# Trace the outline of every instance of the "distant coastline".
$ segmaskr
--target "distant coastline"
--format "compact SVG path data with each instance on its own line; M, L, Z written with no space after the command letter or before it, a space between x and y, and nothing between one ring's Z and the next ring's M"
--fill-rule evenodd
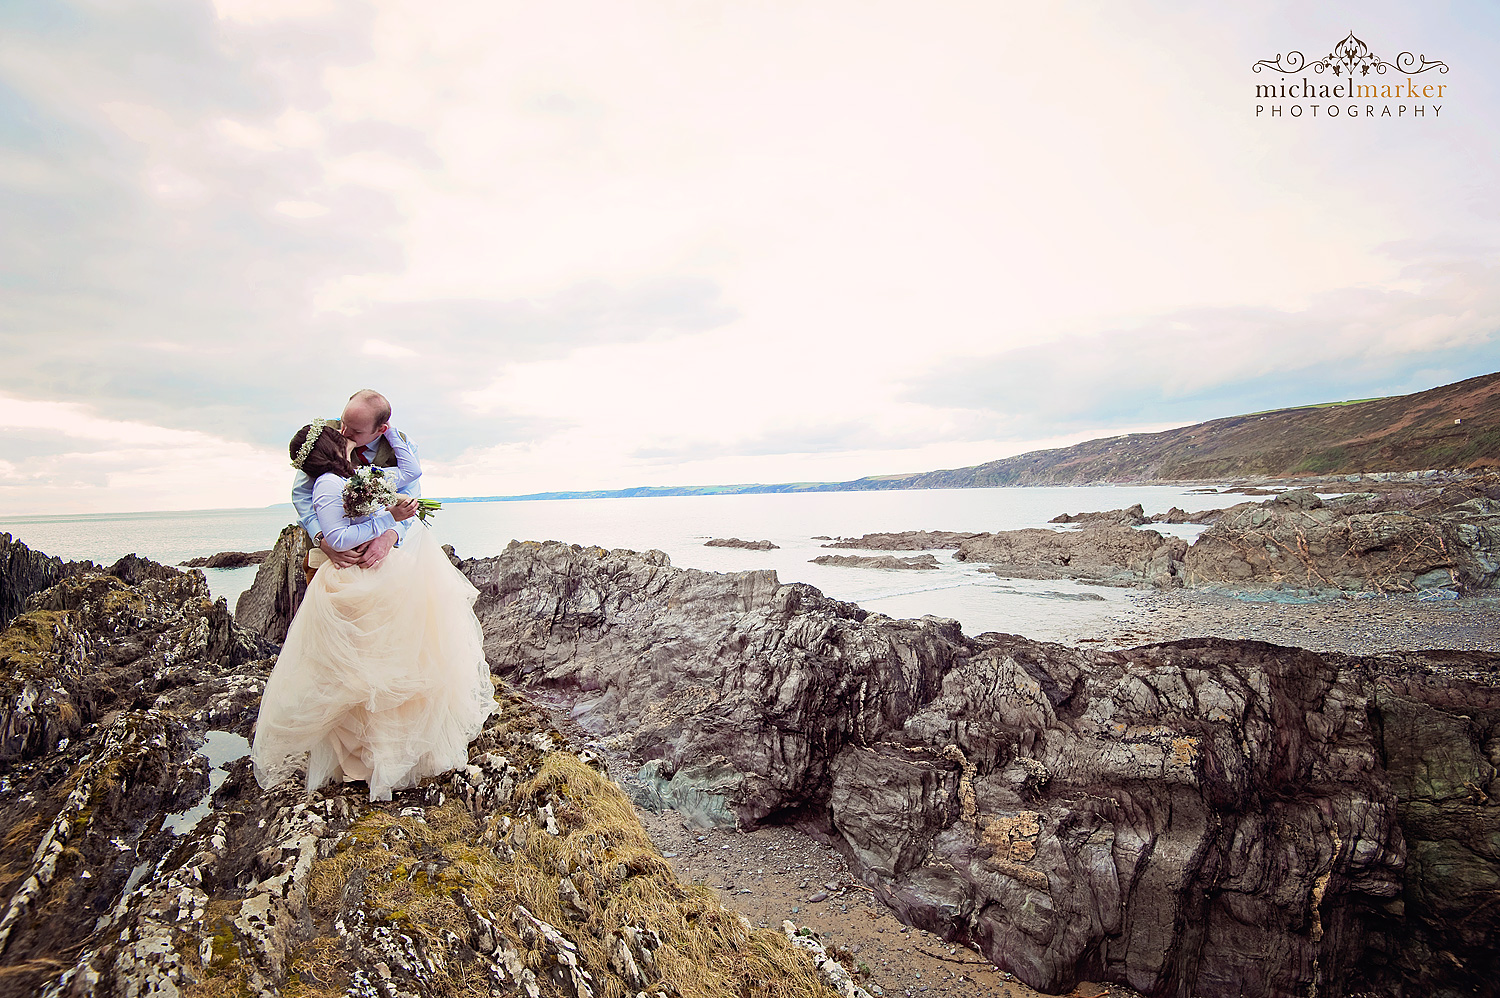
M802 482L794 483L688 486L648 486L609 490L553 491L520 495L475 497L442 499L441 502L493 502L615 498L641 498L683 496L763 494L858 491L911 487L899 484L885 485L874 483L885 480L903 481L909 477L897 475L862 479L844 482ZM935 489L943 486L927 486Z
M1432 477L1451 470L1475 471L1500 466L1500 371L1410 395L1315 404L1228 417L1160 432L1099 438L1062 448L1030 452L969 467L916 473L879 475L838 482L642 487L440 499L446 503L975 488L1101 485L1152 485L1267 480L1306 484L1341 478L1348 481Z

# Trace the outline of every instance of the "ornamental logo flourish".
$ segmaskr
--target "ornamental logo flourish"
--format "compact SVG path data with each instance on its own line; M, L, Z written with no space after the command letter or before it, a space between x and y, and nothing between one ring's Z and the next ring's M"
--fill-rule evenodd
M1366 44L1351 32L1327 56L1310 64L1301 51L1289 51L1284 58L1280 53L1272 60L1258 60L1252 68L1257 74L1264 68L1281 73L1298 73L1309 64L1319 74L1330 70L1335 76L1346 75L1352 78L1357 68L1361 76L1367 76L1372 69L1382 75L1392 68L1403 74L1419 74L1434 69L1446 74L1450 69L1444 62L1427 60L1425 55L1415 56L1409 52L1401 52L1394 63L1387 62L1374 55Z
M1302 52L1294 50L1255 62L1251 68L1258 74L1265 70L1284 75L1278 83L1256 83L1255 94L1257 100L1317 101L1321 103L1256 104L1256 116L1318 117L1321 109L1323 117L1439 117L1442 104L1388 103L1394 101L1445 99L1448 85L1412 79L1434 70L1440 75L1450 72L1446 63L1402 50L1393 62L1381 58L1351 31L1324 57L1310 62ZM1308 68L1316 74L1330 74L1334 80L1321 82L1304 74ZM1389 73L1406 79L1382 81L1377 78ZM1382 101L1381 105L1337 102ZM1301 79L1288 81L1285 75L1302 74Z

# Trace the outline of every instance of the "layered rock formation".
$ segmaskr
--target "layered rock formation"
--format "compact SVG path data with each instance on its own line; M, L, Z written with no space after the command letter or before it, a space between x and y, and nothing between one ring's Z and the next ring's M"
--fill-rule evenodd
M1164 536L1154 530L1139 530L1122 526L1090 526L1078 531L1063 532L1044 529L1029 529L982 534L961 543L953 557L957 560L988 563L986 570L1008 577L1043 579L1077 579L1089 582L1123 586L1146 585L1169 588L1182 585L1182 564L1189 545L1182 539Z
M261 564L273 553L269 550L255 552L227 551L204 557L192 558L182 562L181 566L191 568L232 569Z
M269 554L261 563L252 586L240 595L235 610L236 619L249 629L278 644L284 640L291 620L306 593L307 585L303 568L309 548L306 531L299 524L291 524L282 530Z
M1445 970L1430 993L1438 995L1494 993L1500 978L1500 912L1500 793L1500 697L1495 656L1433 653L1384 656L1375 664L1369 712L1384 770L1395 796L1398 821L1409 852L1402 894L1373 918L1365 959L1378 969L1372 976L1388 981L1421 981L1437 966ZM1419 984L1407 993L1423 993Z
M1134 527L1152 523L1182 524L1187 523L1210 523L1216 520L1223 511L1217 509L1191 513L1174 506L1165 512L1147 516L1142 505L1138 503L1131 507L1099 512L1083 512L1076 514L1061 514L1047 521L1051 523L1103 526L1119 526Z
M380 805L367 802L362 783L309 795L293 784L262 792L243 758L272 660L263 639L232 622L223 601L211 600L200 575L135 561L136 582L85 572L34 595L0 642L0 996L334 995L430 998L463 994L567 995L572 998L657 992L702 998L738 993L739 981L757 981L767 996L867 998L842 969L774 930L755 930L702 889L681 885L647 837L624 796L599 771L599 757L572 753L539 709L501 690L501 709L471 749L471 765Z
M958 548L962 542L981 535L972 532L937 531L918 530L889 533L869 533L856 538L840 538L821 546L829 548L853 548L869 550L933 550Z
M665 555L549 544L513 543L500 557L463 562L477 587L490 660L519 683L565 695L576 721L642 760L640 795L668 801L706 822L794 821L829 837L865 872L866 882L913 922L979 945L988 957L1042 990L1061 990L1080 977L1124 982L1150 995L1336 996L1365 985L1406 996L1482 993L1496 978L1500 907L1492 902L1500 874L1500 686L1491 656L1433 653L1354 659L1246 642L1188 641L1112 653L1082 652L1005 635L965 636L951 620L890 620L758 571L724 575L672 568Z
M929 553L912 557L840 555L823 555L809 560L814 564L843 567L871 568L893 570L935 570L939 568L936 557Z
M1405 998L1485 993L1500 976L1500 905L1500 684L1493 655L1434 652L1355 658L1209 638L1103 654L1000 635L967 636L948 619L892 620L760 571L727 574L675 569L663 553L514 543L499 557L458 562L478 588L490 662L517 682L565 698L576 721L637 761L636 790L710 823L794 822L837 844L875 892L912 922L969 942L1034 986L1059 991L1078 978L1122 981L1150 995L1336 996L1364 988ZM350 793L262 792L226 745L249 735L272 648L210 599L201 577L129 557L106 575L84 571L34 595L0 641L0 863L0 994L164 994L198 980L238 993L446 994L476 986L530 994L723 993L738 979L768 980L770 994L814 994L821 986L776 933L754 937L740 921L671 879L617 792L547 731L541 713L514 697L477 745L471 767L379 808ZM285 532L244 607L294 606L295 540ZM1318 510L1296 495L1282 504L1293 514ZM272 611L257 626L285 627Z
M713 538L705 542L705 546L714 547L724 547L754 550L776 550L780 547L768 540L762 540L750 541L741 539L737 537L729 538Z
M1135 519L1128 510L1078 515L1077 521L1088 525L1076 532L1033 529L979 533L924 531L867 534L857 538L844 538L822 547L873 550L927 550L953 548L955 560L986 563L985 570L1004 577L1035 579L1071 579L1116 586L1150 585L1160 587L1180 587L1182 562L1187 542L1117 524ZM814 559L814 563L893 568L937 567L936 559L929 554L921 564L899 564L913 559L824 556Z
M1125 509L1061 515L1049 522L1081 525L1078 531L1021 530L969 535L957 544L956 560L987 562L998 575L1027 578L1073 578L1112 585L1192 586L1239 589L1405 592L1442 587L1458 592L1494 588L1500 581L1500 477L1484 474L1424 488L1403 485L1322 500L1311 488L1274 493L1266 501L1192 513L1176 508L1146 518L1140 504ZM1192 545L1133 528L1152 522L1209 524Z
M1135 527L1153 521L1146 516L1142 505L1138 503L1128 508L1097 512L1087 512L1075 514L1061 514L1047 521L1053 523Z
M134 554L124 556L108 567L97 566L91 561L69 562L34 551L8 534L0 533L0 627L4 627L20 612L28 597L49 587L64 579L84 573L102 573L131 584L148 579L169 579L180 575L176 570L139 557Z
M65 563L61 559L31 550L26 544L14 539L7 533L0 533L0 627L5 626L20 612L28 596L53 585L68 575L87 567L92 568L92 563Z
M1451 505L1431 501L1428 508L1392 509L1390 497L1360 496L1347 501L1323 501L1309 489L1287 492L1258 505L1247 504L1226 510L1196 541L1183 560L1189 584L1249 587L1291 587L1332 590L1410 591L1433 587L1451 587L1461 590L1493 588L1500 579L1500 488L1484 490Z
M1164 513L1154 514L1149 518L1149 522L1172 524L1210 524L1216 521L1224 511L1220 509L1213 509L1191 513L1178 507L1174 506Z

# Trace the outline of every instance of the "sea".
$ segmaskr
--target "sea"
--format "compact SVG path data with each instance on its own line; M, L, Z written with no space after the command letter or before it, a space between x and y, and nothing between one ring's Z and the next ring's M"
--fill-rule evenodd
M1118 509L1140 503L1148 516L1177 506L1191 511L1226 507L1245 498L1207 490L1162 486L1041 487L800 493L507 501L448 501L425 528L466 558L499 554L513 538L665 552L674 565L720 572L773 568L782 582L810 583L825 594L895 618L933 616L956 619L969 634L1000 631L1060 642L1097 629L1104 619L1127 608L1134 595L1130 590L1069 582L1004 579L952 558L952 550L937 550L938 570L890 570L815 565L810 560L824 554L893 554L903 558L918 553L829 550L818 537L856 537L865 533L908 530L993 531L1037 527L1063 529L1047 522L1058 514ZM49 556L107 564L131 552L169 565L223 551L267 550L294 516L289 504L266 508L48 516L12 516L0 520L0 529ZM232 606L254 579L255 568L204 571L212 592ZM779 547L766 551L704 546L712 537L770 541ZM1156 524L1148 528L1193 540L1202 526Z

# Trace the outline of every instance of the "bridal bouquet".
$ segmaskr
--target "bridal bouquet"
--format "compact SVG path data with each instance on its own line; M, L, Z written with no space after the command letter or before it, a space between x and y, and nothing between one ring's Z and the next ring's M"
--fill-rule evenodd
M381 467L363 466L356 469L354 475L348 479L343 491L343 502L346 516L351 519L372 514L408 497L400 494L385 479ZM434 500L419 498L417 515L424 523L442 504Z

